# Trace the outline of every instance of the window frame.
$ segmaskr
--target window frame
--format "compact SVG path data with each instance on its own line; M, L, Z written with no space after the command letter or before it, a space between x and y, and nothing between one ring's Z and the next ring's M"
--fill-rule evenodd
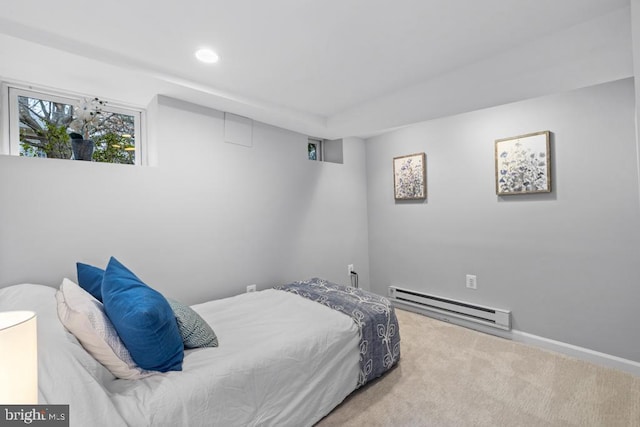
M1 109L6 111L2 114L2 137L4 141L0 146L0 153L15 156L20 156L20 131L18 105L18 97L23 96L74 105L85 98L94 98L92 96L75 93L52 90L29 85L25 85L8 82L2 82L1 88L2 92L2 104ZM134 117L134 143L135 153L133 166L147 165L146 138L144 132L144 121L147 115L143 109L106 100L107 104L101 108L105 111L128 115ZM108 164L116 164L118 163L98 162Z

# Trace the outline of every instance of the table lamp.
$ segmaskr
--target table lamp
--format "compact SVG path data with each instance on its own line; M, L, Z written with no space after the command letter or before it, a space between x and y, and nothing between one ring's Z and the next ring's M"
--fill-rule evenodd
M0 312L0 404L38 404L38 388L37 377L38 373L37 354L37 340L36 313L28 311L11 311L7 312Z

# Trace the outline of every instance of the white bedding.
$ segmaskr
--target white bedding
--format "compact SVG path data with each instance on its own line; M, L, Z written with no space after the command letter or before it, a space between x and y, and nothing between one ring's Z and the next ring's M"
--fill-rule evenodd
M247 426L310 426L327 414L357 387L359 368L358 330L351 318L319 304L286 292L271 290L245 294L192 306L213 328L219 340L219 348L186 350L182 372L171 372L137 380L117 379L86 352L58 320L54 288L36 285L17 285L0 290L0 311L23 309L36 311L38 315L39 375L39 403L69 404L71 426Z

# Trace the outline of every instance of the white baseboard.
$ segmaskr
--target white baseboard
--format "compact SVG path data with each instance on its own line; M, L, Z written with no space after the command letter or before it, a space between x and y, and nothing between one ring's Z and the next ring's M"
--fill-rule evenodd
M608 354L562 342L542 337L516 330L511 330L512 340L532 345L560 353L602 366L627 372L640 377L640 363Z
M433 312L421 307L395 300L391 300L394 306L406 310L447 322L504 338L563 354L605 367L619 370L630 373L636 376L640 377L640 362L633 361L604 353L599 352L586 348L542 337L513 329L509 331L502 330L477 324L461 319Z

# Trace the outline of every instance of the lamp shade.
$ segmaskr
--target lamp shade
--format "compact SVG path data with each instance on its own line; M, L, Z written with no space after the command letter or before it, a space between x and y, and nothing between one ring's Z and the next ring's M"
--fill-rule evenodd
M8 312L0 312L0 404L38 404L38 394L37 377L38 373L37 354L37 340L36 313L28 311L12 311Z

